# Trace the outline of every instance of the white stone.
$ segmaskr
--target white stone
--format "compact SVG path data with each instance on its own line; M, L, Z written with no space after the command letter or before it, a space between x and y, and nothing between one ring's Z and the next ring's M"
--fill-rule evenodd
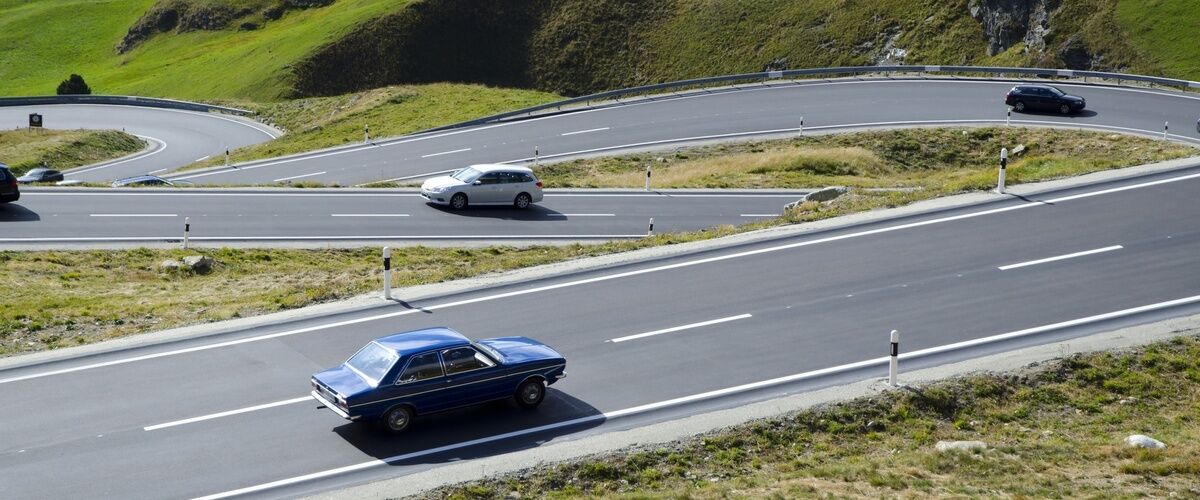
M963 451L967 452L977 450L984 450L988 448L987 444L981 441L938 441L935 446L938 452L957 451Z
M1125 438L1125 442L1128 446L1140 448L1162 449L1167 447L1164 443L1148 436L1139 434L1134 434Z

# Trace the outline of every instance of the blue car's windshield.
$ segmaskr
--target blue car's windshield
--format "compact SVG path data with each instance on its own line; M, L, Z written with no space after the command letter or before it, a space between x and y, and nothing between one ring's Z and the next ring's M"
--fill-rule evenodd
M380 380L388 371L398 359L398 355L374 342L368 344L346 362L346 366L355 372L372 386L377 386Z
M479 171L469 167L468 167L454 173L451 177L465 183L471 183L482 173Z

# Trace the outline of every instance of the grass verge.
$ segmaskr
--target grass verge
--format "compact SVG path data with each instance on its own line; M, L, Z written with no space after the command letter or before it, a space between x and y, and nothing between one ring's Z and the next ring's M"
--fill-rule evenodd
M1130 165L1196 155L1197 149L1183 145L1124 135L1045 128L990 127L986 128L929 128L814 136L770 141L681 148L671 152L647 153L577 160L541 166L537 174L549 187L638 188L644 185L646 166L652 167L653 186L663 188L800 188L840 185L861 188L920 188L941 192L954 192L984 189L994 185L999 152L1004 147L1012 152L1007 177L1013 183L1069 176Z
M33 168L44 166L60 170L67 169L113 159L140 151L144 146L144 142L135 136L117 131L89 131L81 130L67 131L36 128L26 128L0 132L0 161L9 165L18 176Z
M51 349L196 323L262 314L345 298L375 289L380 281L376 271L377 249L325 250L294 250L223 249L206 252L220 263L208 274L159 270L159 263L196 251L135 249L107 251L0 252L0 355ZM872 191L859 189L828 203L807 203L775 219L739 226L723 226L704 231L658 235L646 239L585 245L518 247L502 246L472 249L412 247L398 249L392 254L396 286L432 283L566 260L719 237L750 230L828 218L873 209L894 207L949 194L993 188L995 180L992 153L1001 145L1025 144L1029 153L1010 164L1009 177L1014 182L1029 182L1195 154L1195 148L1129 137L1047 130L999 129L940 129L879 132L784 141L777 146L808 151L807 141L819 141L820 161L803 161L800 165L820 165L820 175L786 168L764 171L798 185L842 184L860 187L903 186L919 189ZM685 150L672 156L666 170L683 167L696 156L700 162L736 158L728 175L753 175L763 182L750 185L794 187L764 173L742 172L738 164L769 156L767 143L718 146ZM612 162L612 170L640 172L643 156L612 160L590 160L557 166L560 182L591 178L594 170ZM696 185L688 175L679 174L683 185ZM940 157L940 163L924 163L920 159ZM727 175L714 170L701 177Z
M881 498L947 497L1076 498L1200 497L1200 340L1195 330L1173 340L1126 352L1076 355L1011 374L972 375L921 387L903 389L747 424L684 441L612 454L432 491L424 498L551 498L574 497L625 498ZM976 440L988 443L988 449L974 452L936 452L933 445L939 440ZM1147 434L1168 444L1165 450L1136 449L1125 446L1122 439L1131 434Z

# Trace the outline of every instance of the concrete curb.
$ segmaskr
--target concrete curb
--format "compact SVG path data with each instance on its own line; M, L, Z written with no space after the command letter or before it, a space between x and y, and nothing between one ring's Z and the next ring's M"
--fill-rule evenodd
M757 420L894 390L881 380L870 379L850 384L813 391L637 428L574 439L568 437L556 439L535 448L444 465L433 469L314 496L309 498L341 500L397 498L419 494L438 487L507 474L551 463L579 459L635 447L667 443ZM1073 354L1124 349L1200 332L1200 314L1075 339L1032 347L911 372L900 371L900 381L908 387L919 386L949 378L976 373L1000 373L1018 370L1027 366Z
M629 263L764 241L853 225L924 213L935 210L965 207L975 204L1017 196L1029 196L1043 191L1081 186L1200 165L1199 156L1044 182L1010 186L1006 196L984 191L928 200L901 207L857 213L810 223L777 227L743 233L716 239L653 247L620 253L567 261L447 282L394 289L393 296L409 302L428 299L445 295L599 269ZM281 323L308 320L323 316L347 313L392 305L382 300L378 291L344 300L259 316L177 328L87 345L22 355L0 359L0 370L79 357L116 350L128 349L208 336Z

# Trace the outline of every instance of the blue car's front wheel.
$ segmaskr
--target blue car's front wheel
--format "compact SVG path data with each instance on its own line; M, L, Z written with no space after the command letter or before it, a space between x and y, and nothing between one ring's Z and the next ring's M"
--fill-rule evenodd
M407 429L413 417L413 413L410 407L402 405L393 408L387 411L383 416L381 423L384 429L392 433L400 433Z
M545 395L545 383L540 379L534 378L524 382L518 387L515 398L518 404L524 408L535 408L541 403Z

